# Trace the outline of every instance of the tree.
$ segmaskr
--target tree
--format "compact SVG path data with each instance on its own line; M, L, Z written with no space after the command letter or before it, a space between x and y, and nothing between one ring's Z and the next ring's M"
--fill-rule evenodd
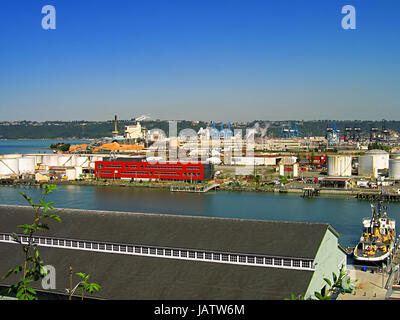
M16 227L23 229L23 233L28 236L28 240L22 241L19 235L15 233L12 234L12 239L21 245L24 255L24 262L16 267L9 269L7 273L1 279L6 279L12 274L18 274L22 273L21 277L17 283L10 286L7 293L11 294L14 293L19 300L37 300L37 292L30 285L33 281L37 281L44 278L48 273L45 267L43 260L41 260L39 251L36 244L33 240L36 233L45 229L49 230L49 226L44 221L50 219L61 223L61 218L57 215L48 213L49 210L54 210L53 206L54 202L44 202L48 195L58 188L54 185L50 185L44 184L42 196L36 204L29 196L22 192L19 192L33 208L33 220L31 224L24 224ZM100 286L95 283L89 283L88 280L90 276L83 273L76 273L83 278L76 287L81 287L83 299L85 293L92 293L99 290Z
M47 275L47 271L44 267L43 259L41 260L39 251L36 243L34 243L33 238L36 233L44 229L49 229L48 225L42 221L48 219L60 222L61 220L59 216L55 214L48 214L48 210L54 210L53 202L44 203L44 201L48 195L58 188L54 185L43 185L42 187L44 190L41 198L38 203L34 203L30 197L20 191L20 193L33 208L33 220L31 224L23 224L16 227L23 229L23 233L28 236L28 240L23 242L17 234L13 232L12 236L13 240L21 245L24 255L24 262L16 267L9 269L7 273L2 277L4 279L8 277L12 274L18 274L22 273L20 280L17 283L10 286L8 293L14 293L19 300L37 300L36 292L30 285L31 282L40 280Z
M90 277L90 275L89 274L81 273L80 272L75 274L82 278L81 279L76 286L72 289L67 290L69 294L69 299L71 300L73 295L76 290L80 288L81 290L81 298L83 301L85 294L89 293L93 294L94 291L98 291L101 287L96 283L89 283L88 281ZM72 268L69 269L72 271Z

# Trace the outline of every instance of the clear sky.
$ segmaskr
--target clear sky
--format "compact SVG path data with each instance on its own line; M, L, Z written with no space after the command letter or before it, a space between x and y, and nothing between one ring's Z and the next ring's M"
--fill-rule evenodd
M391 0L147 0L0 0L0 120L108 120L117 114L120 119L128 119L149 113L153 119L226 120L236 121L297 119L302 120L325 119L400 120L400 0ZM352 4L356 10L356 30L344 30L341 26L342 6ZM56 30L43 30L41 8L48 3L56 8Z

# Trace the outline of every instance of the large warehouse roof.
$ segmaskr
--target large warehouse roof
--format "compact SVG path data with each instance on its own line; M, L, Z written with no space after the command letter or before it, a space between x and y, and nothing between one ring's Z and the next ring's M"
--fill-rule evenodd
M50 222L50 230L42 232L45 235L86 240L94 240L147 245L233 252L242 253L305 258L314 258L320 243L328 228L335 232L329 224L321 223L307 223L272 221L204 217L192 216L138 213L67 209L56 209L55 213L60 215L62 223ZM0 232L18 232L17 225L31 222L32 207L16 206L0 206Z
M291 294L304 295L314 274L313 270L288 269L262 266L221 263L174 258L90 251L48 247L39 247L43 260L56 268L57 278L56 293L63 294L68 286L68 269L70 265L78 272L90 273L92 281L99 283L103 289L95 296L107 299L279 299L289 298ZM51 221L49 230L41 232L41 236L132 244L225 252L313 259L328 229L337 234L328 224L284 222L219 218L82 210L58 209L54 212L62 217L62 223ZM20 206L0 206L0 233L22 232L15 227L20 224L30 223L32 215L32 208ZM0 259L0 273L4 274L8 269L21 263L23 258L17 244L0 242L0 254L7 259ZM12 279L0 283L7 286Z

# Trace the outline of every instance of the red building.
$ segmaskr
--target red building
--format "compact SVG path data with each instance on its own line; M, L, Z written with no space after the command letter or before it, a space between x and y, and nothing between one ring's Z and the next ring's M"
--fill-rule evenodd
M123 160L99 161L95 161L95 175L97 178L108 179L138 179L149 180L147 179L162 180L201 181L212 179L214 172L214 168L212 164L199 163L192 163L149 162L125 159Z
M315 165L319 165L320 166L325 164L326 160L326 156L324 155L310 155L309 158L310 163Z

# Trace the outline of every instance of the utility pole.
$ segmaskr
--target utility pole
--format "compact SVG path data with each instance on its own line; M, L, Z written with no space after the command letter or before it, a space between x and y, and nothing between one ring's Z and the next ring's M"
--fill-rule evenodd
M385 269L385 265L383 262L382 267L382 288L384 288L384 277Z
M69 270L69 279L70 283L69 294L69 300L72 300L72 268L70 265Z

